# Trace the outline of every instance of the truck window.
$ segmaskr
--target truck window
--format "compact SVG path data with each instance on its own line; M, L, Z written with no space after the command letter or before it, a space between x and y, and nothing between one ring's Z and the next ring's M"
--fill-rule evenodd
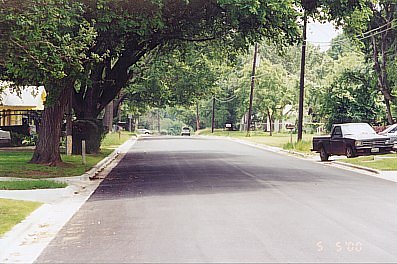
M342 133L341 128L340 126L335 126L332 132L332 137L342 137Z

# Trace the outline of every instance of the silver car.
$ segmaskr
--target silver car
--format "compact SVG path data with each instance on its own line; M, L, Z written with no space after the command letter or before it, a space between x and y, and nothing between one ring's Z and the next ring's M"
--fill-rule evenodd
M9 131L6 131L0 130L0 146L10 146L11 144L11 136Z
M379 132L379 134L387 136L390 138L392 143L394 143L394 148L397 148L397 123L390 126L381 132Z

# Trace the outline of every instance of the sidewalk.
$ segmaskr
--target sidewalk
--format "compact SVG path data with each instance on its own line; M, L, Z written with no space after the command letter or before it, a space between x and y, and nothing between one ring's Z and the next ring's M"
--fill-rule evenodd
M306 160L310 160L314 162L320 162L324 165L336 167L365 174L371 176L394 182L397 182L397 171L383 171L361 166L357 165L350 164L338 161L347 158L343 156L332 156L332 160L325 162L321 162L319 155L307 155L303 153L292 151L281 149L283 148L268 146L264 145L250 142L245 140L228 137L222 137L229 140L261 149L293 156L297 158L301 158ZM221 138L218 136L207 136L205 137L217 138Z
M44 204L2 237L0 239L0 263L31 263L41 254L42 250L46 247L59 231L79 209L91 195L99 185L104 177L115 167L128 150L136 142L137 138L132 138L123 144L110 155L105 158L90 170L81 176L51 179L68 183L68 187L60 189L30 190L4 190L0 191L0 198L20 200L38 201ZM98 180L90 180L90 178L95 178Z

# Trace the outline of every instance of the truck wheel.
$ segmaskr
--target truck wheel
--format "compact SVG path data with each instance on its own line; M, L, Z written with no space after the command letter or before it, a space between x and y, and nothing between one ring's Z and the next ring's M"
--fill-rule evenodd
M346 154L347 158L352 158L356 157L356 153L355 152L351 146L347 146L346 150Z
M321 161L328 161L329 156L324 147L320 147L320 157Z

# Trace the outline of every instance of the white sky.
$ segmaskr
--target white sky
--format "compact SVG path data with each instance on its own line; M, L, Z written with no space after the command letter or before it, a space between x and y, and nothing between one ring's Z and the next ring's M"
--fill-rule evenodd
M319 46L322 51L329 49L329 42L339 34L341 33L341 30L336 30L334 26L330 23L320 24L322 23L316 22L310 22L308 23L307 36L307 41L317 46ZM326 43L312 43L315 42L328 42L328 44Z

